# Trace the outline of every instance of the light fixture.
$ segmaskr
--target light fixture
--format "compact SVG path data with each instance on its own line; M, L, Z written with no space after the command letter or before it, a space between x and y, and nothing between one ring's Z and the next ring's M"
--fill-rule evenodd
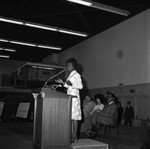
M15 20L5 18L1 17L0 16L0 21L10 23L21 25L23 25L23 22Z
M10 40L6 39L0 39L0 42L6 42L16 44L28 46L41 48L50 49L58 50L62 50L62 48L60 47L52 46L48 45L44 45L35 43L30 43L19 41Z
M16 50L14 49L10 49L4 48L4 51L12 52L16 52Z
M49 45L45 46L47 45L37 45L37 47L42 48L48 49L61 50L61 48L52 46L47 46Z
M66 1L72 2L83 5L90 7L91 7L102 10L114 13L125 16L127 16L131 13L129 11L125 10L110 6L95 2L86 0L68 0Z
M36 44L27 43L18 41L9 41L10 43L22 45L29 46L36 47Z
M0 42L9 42L9 40L5 39L0 39Z
M57 28L45 26L39 25L28 23L24 23L24 25L31 27L42 29L47 30L53 31L57 31Z
M88 1L80 0L66 0L68 1L76 3L87 6L92 6L92 2Z
M0 55L1 58L10 58L10 56L6 55Z
M8 18L5 18L0 16L0 21L14 24L26 26L40 29L54 31L67 34L79 36L83 37L87 37L88 35L88 34L75 31L71 30L64 29L56 27L55 27L44 25L34 23L22 21L20 20L16 20Z
M67 30L59 29L58 31L62 33L70 34L84 37L87 37L87 35L82 33L76 32L72 32L68 30L67 32Z
M1 52L2 51L15 52L17 51L13 49L3 48L0 47Z

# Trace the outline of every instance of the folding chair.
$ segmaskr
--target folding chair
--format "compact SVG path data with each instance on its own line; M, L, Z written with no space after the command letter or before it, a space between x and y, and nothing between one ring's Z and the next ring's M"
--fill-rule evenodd
M107 131L109 131L109 135L111 135L111 129L115 129L118 136L119 136L119 130L117 122L117 119L115 119L113 124L111 125L104 124L99 124L98 132L99 130L98 135L100 134L100 130L101 132L101 138L105 138L103 137L105 136ZM101 127L99 126L101 125Z

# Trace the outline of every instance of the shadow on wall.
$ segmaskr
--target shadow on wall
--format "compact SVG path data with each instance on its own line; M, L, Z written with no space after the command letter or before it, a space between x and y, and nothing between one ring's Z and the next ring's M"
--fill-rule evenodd
M77 71L78 72L81 74L81 77L84 70L83 66L80 64L78 64ZM86 80L82 77L83 89L83 90L87 90L87 84Z

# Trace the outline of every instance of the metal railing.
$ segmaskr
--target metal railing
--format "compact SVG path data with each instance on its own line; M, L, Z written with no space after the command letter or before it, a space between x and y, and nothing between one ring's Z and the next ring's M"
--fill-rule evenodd
M7 74L3 74L1 75L0 76L0 86L3 87L7 87L22 88L26 88L26 86L27 80L25 79L21 79L11 75Z

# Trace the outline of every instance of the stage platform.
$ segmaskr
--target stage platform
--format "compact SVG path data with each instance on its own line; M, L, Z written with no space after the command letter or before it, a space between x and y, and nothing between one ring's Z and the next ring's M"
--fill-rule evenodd
M98 141L90 139L79 139L78 142L74 143L72 143L72 149L109 149L109 145L105 143Z

